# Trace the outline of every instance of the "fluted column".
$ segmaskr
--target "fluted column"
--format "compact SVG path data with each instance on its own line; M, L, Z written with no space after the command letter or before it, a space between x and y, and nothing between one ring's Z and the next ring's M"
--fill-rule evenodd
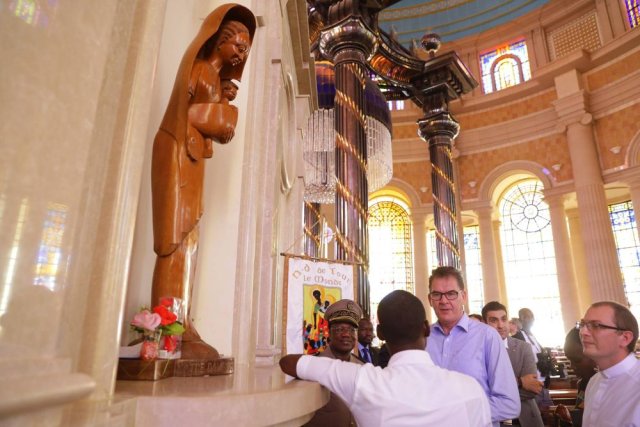
M500 290L499 270L496 255L496 242L494 238L492 215L493 217L493 206L489 205L483 207L475 208L474 210L478 216L479 228L480 248L482 267L483 280L484 302L497 301L506 302L502 297Z
M366 313L369 314L369 287L367 275L368 265L368 233L367 229L368 187L366 172L367 164L366 120L364 112L365 96L365 87L367 76L366 61L376 47L376 38L374 33L364 22L359 14L360 8L357 0L334 3L329 9L328 19L333 23L321 32L319 46L322 54L331 59L335 66L335 121L336 139L335 160L336 182L336 222L337 258L357 263L357 301Z
M613 233L611 227L597 150L592 127L593 118L587 110L587 94L580 87L581 79L577 72L573 70L555 78L558 98L553 104L559 117L559 124L566 134L573 172L586 259L586 265L592 297L595 301L604 300L612 300L626 305L626 301Z
M565 210L567 219L568 229L571 249L577 288L579 307L579 311L581 315L585 313L592 300L591 295L591 291L588 279L588 272L586 266L586 259L582 237L582 228L580 222L578 209L574 208Z
M560 300L565 331L569 331L581 316L579 304L569 237L568 233L564 208L565 195L552 195L546 190L544 199L549 207L555 254L556 267Z
M508 303L508 292L506 286L506 282L504 268L504 262L502 249L501 232L501 220L492 220L492 226L493 236L495 244L495 255L498 267L498 276L499 284L498 284L501 300Z
M427 229L426 226L426 213L414 211L412 213L412 225L415 281L415 294L423 303L427 311L428 320L431 321L428 300L428 279L430 275L427 259L426 236Z

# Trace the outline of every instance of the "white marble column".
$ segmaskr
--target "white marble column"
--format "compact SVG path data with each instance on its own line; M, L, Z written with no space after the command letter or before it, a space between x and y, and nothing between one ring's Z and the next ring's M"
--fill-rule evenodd
M586 265L586 259L582 237L582 228L580 222L579 213L577 208L565 210L568 225L569 237L569 241L571 248L574 271L576 282L577 293L579 305L579 311L582 316L592 301L588 277L588 273Z
M561 129L566 130L567 141L571 158L580 219L592 297L595 301L604 300L612 300L626 305L621 273L618 261L613 233L611 227L597 150L593 132L592 117L588 111L587 94L581 87L581 77L575 69L555 78L556 90L559 98L554 102Z
M428 281L430 273L428 266L427 256L426 235L427 230L426 225L426 220L427 214L419 209L412 210L412 221L413 245L414 259L415 295L424 303L428 319L431 322L429 305L428 300Z
M504 262L502 250L501 231L501 220L492 220L492 226L495 245L495 254L496 260L498 267L498 275L499 285L498 283L501 298L508 307L508 293L506 285L505 273L504 268Z
M569 237L564 209L564 202L565 196L561 194L557 195L552 195L546 190L544 199L549 207L554 246L557 276L560 300L565 331L569 331L581 316L578 298Z
M494 208L490 205L473 209L478 214L480 245L481 257L483 276L484 298L485 303L491 301L499 301L505 303L506 301L502 299L500 288L500 284L498 262L496 256L496 243L493 227L493 222L492 217Z

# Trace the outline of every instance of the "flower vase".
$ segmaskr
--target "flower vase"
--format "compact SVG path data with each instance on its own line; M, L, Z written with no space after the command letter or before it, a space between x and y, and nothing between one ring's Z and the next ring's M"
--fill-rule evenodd
M159 358L164 359L179 359L181 356L182 335L163 335L160 341Z
M182 334L169 334L165 328L164 334L161 339L158 357L162 359L181 359ZM175 297L161 297L159 300L159 306L166 307L167 310L175 315L175 321L181 325L184 323L184 312L185 314L184 302L182 299Z
M140 352L140 359L147 361L153 360L158 358L159 352L159 347L161 335L160 331L149 333L145 333L143 336L143 340Z

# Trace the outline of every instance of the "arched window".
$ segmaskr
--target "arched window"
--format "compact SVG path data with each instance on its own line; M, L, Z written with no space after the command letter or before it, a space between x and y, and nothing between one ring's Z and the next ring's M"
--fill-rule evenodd
M637 230L635 215L633 207L631 200L620 203L609 205L609 212L617 249L618 257L623 278L623 282L626 296L630 305L631 310L637 318L640 318L640 247Z
M398 198L382 197L374 199L369 208L368 230L369 234L369 272L370 294L370 316L375 317L379 301L390 292L397 289L405 290L414 293L412 224L409 215L409 207Z
M526 44L524 38L514 42L497 47L485 53L480 55L481 68L482 72L482 84L485 93L489 93L519 84L530 79L531 74Z
M479 235L479 226L464 226L463 228L465 259L465 284L468 297L468 306L465 311L467 314L474 313L480 313L484 303L482 271ZM430 269L434 269L438 267L437 253L436 248L436 236L434 230L430 230L427 235L427 250Z
M507 189L499 201L501 220L501 238L503 249L504 270L510 314L516 317L518 309L526 307L531 309L535 316L534 332L543 346L561 345L564 341L565 334L560 303L555 257L548 205L543 201L542 184L538 179L526 179L515 184Z
M473 226L467 226L463 228L465 259L466 284L468 296L469 312L480 314L484 304L482 271L480 247L479 232L479 226L475 225Z
M625 4L627 12L628 19L631 28L634 28L640 25L640 1L636 0L625 0Z

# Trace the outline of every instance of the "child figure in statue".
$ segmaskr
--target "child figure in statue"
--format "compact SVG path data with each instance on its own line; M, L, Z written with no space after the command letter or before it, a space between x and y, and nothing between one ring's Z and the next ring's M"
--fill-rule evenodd
M186 307L182 354L182 359L210 359L219 357L217 351L201 339L190 319L190 311L198 244L198 223L203 211L202 202L205 159L213 156L213 141L224 144L232 140L238 116L238 108L228 103L236 96L223 93L225 85L233 79L240 80L255 30L255 16L243 6L230 4L219 7L205 19L199 32L183 56L168 106L154 141L152 163L152 191L154 250L157 255L152 284L152 304L156 304L160 297L169 296L182 298Z

